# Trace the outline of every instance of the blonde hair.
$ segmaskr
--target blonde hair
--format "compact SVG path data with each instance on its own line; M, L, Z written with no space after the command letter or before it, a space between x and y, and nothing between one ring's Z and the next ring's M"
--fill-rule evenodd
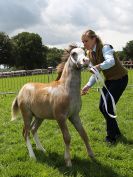
M81 38L83 39L84 37L93 38L95 37L96 38L96 42L99 43L103 44L102 43L101 38L92 30L88 30L83 33Z
M100 55L101 57L102 47L103 49L103 44L101 39L94 31L89 29L90 30L87 30L82 34L81 39L84 39L86 37L91 38L91 39L95 37L96 39L96 47L97 45L96 50L96 56L98 59Z

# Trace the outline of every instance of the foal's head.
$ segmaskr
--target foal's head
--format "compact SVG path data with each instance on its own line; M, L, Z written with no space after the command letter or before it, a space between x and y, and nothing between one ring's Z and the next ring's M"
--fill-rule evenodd
M73 49L72 50L70 53L70 57L68 58L72 61L72 65L75 67L73 68L79 69L83 68L85 66L89 63L89 58L85 56L85 51L81 48L78 47Z
M56 80L59 80L63 71L65 64L68 60L68 59L72 61L71 62L74 67L74 68L78 69L82 69L81 68L89 63L89 57L88 59L85 55L85 51L81 48L77 47L77 45L72 45L74 44L70 45L69 45L68 49L65 49L63 55L61 59L61 63L57 66L57 71L58 75Z

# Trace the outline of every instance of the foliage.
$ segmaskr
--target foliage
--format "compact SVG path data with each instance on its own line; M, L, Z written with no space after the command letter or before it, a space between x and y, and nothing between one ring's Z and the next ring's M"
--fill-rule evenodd
M47 46L43 45L42 47L42 51L43 61L42 68L47 68L48 65L47 60L47 56L49 48Z
M37 34L25 32L22 32L12 38L12 43L14 44L14 48L16 51L16 59L15 57L16 65L17 67L21 67L23 69L30 69L41 68L43 64L43 57L42 53L43 49L41 37Z
M133 40L132 40L128 42L127 43L126 45L123 49L123 51L127 59L132 59L133 61Z
M58 66L56 65L60 62L62 54L63 54L63 50L59 49L58 49L54 47L55 48L49 48L47 56L47 62L48 66L54 66L52 67Z
M24 32L18 34L10 39L8 35L2 32L0 32L0 64L4 65L8 67L12 67L18 69L31 69L46 68L50 66L56 67L60 61L64 50L60 49L56 48L57 47L50 48L47 46L42 44L42 39L39 35L34 33ZM133 58L133 39L126 44L122 51L116 51L116 54L120 60L132 60Z
M12 65L13 64L12 57L11 58L12 55L11 56L12 47L11 41L9 37L9 36L2 32L0 32L0 64L7 65Z

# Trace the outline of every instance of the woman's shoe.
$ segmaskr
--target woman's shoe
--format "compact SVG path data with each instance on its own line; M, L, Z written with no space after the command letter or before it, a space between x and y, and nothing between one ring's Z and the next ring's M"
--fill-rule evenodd
M111 138L110 136L106 136L105 140L107 143L114 144L116 143L116 138Z

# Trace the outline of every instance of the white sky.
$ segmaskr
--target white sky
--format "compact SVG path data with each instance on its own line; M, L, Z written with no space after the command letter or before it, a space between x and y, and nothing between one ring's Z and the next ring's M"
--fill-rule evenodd
M133 0L96 0L0 0L0 31L6 32L8 35L12 36L17 34L20 32L25 31L37 33L41 36L45 45L53 46L62 48L73 42L77 42L80 44L81 40L81 36L84 31L88 29L94 30L102 39L104 43L109 43L113 45L116 50L122 50L122 47L124 47L128 41L133 40Z

